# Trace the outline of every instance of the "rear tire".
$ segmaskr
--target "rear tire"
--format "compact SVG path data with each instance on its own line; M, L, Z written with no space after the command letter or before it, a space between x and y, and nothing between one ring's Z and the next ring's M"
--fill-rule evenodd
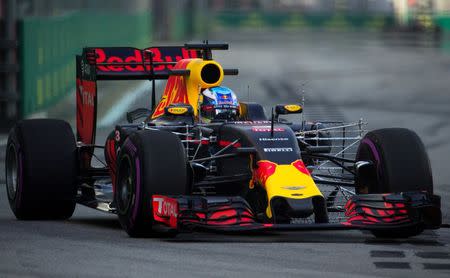
M75 207L77 163L75 139L70 125L62 120L47 119L23 120L16 124L10 132L6 149L6 157L5 166L7 193L10 206L17 219L25 220L46 219L66 219L72 217Z
M356 157L356 161L371 161L373 164L359 172L356 178L356 192L361 194L380 193L396 193L412 191L426 191L433 194L433 185L431 168L428 156L424 146L417 134L410 130L401 128L388 128L369 132L362 140L358 149ZM420 234L424 229L420 227L388 231L371 231L377 237L404 238Z
M131 237L139 237L158 236L159 234L154 231L153 222L152 195L156 194L167 195L183 195L188 193L188 189L187 164L183 145L177 136L169 132L149 130L143 130L131 134L125 141L121 148L118 158L118 165L117 180L115 194L115 198L119 220L122 226Z

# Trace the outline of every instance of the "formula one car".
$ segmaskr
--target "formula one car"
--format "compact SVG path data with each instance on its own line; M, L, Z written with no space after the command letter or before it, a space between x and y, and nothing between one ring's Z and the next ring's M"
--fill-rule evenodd
M116 213L122 226L130 236L137 237L189 231L240 232L275 230L314 230L353 229L368 230L378 237L407 237L420 234L424 229L438 229L441 224L440 197L433 194L433 184L430 164L423 143L414 132L398 127L365 132L363 121L348 123L337 122L289 121L293 117L300 117L304 107L303 103L280 104L273 108L270 116L266 115L262 106L256 103L240 102L231 90L221 85L224 75L238 75L238 69L225 69L212 58L212 50L227 50L228 44L204 42L175 47L153 47L142 50L128 47L88 47L76 60L77 140L67 122L53 119L23 120L11 130L7 144L6 167L6 183L10 207L18 219L66 219L72 216L76 203L107 212ZM140 108L127 113L128 124L117 125L106 140L105 145L95 145L97 104L97 80L131 80L151 80L152 109ZM155 84L156 79L168 79L160 101L156 105ZM103 168L94 165L97 149L104 149L106 163Z

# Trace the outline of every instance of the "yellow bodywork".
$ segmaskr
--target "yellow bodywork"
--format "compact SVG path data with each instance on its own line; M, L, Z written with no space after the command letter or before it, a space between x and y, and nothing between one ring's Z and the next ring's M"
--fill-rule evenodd
M292 112L298 112L302 110L302 107L300 105L292 104L287 104L289 105L285 105L284 107L287 111Z
M166 107L173 103L182 103L189 104L192 106L195 116L198 116L198 107L200 90L217 86L221 84L224 75L222 66L214 60L204 60L195 58L193 59L183 59L177 62L177 63L173 69L182 70L189 70L189 75L181 76L174 75L169 77L163 94L151 117L153 119L162 116ZM218 68L218 75L215 76L214 82L208 83L203 80L201 73L205 66L211 65L212 64Z
M193 107L194 113L197 117L198 112L199 94L199 90L218 86L222 83L224 74L223 69L221 65L215 61L211 60L205 61L201 59L194 59L186 66L190 71L190 75L186 79L186 87L189 103ZM217 82L211 83L207 83L202 79L201 75L201 71L205 65L209 64L215 64L219 68L220 72L220 77Z
M275 197L281 197L295 199L304 199L319 196L324 197L305 168L301 172L294 164L300 162L298 160L286 165L280 165L270 162L276 170L271 174L264 173L255 175L250 184L250 188L252 188L254 182L259 183L266 190L268 199L268 205L266 209L266 214L268 218L272 218L272 210L269 202ZM300 161L302 166L304 167L303 162ZM254 170L258 172L258 169Z

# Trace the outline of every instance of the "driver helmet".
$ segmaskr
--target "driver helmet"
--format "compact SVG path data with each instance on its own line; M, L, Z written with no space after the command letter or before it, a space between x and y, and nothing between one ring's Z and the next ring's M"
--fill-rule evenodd
M200 109L202 120L206 122L210 122L213 120L236 120L238 115L239 108L239 104L236 96L234 92L230 89L226 87L222 86L218 86L203 90L201 97L201 102Z

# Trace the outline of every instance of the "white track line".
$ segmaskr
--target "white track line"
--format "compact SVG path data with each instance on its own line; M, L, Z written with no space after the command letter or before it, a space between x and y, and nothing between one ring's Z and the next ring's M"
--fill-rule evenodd
M98 127L110 127L115 124L123 117L124 117L126 112L130 111L130 107L135 101L146 93L148 93L151 89L151 82L144 81L138 86L132 90L127 93L113 105L99 122ZM156 83L156 87L157 89L162 82L158 80Z

